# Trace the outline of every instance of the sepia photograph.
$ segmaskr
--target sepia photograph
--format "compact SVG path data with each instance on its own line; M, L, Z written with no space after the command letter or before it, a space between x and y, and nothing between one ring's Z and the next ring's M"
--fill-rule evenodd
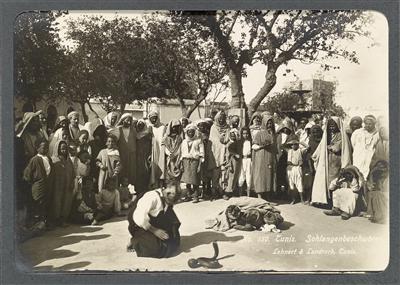
M218 10L214 11L162 10L51 10L47 11L27 11L18 15L14 23L14 111L14 143L15 261L24 271L37 273L50 272L187 272L338 273L383 272L389 264L389 28L385 15L371 10Z

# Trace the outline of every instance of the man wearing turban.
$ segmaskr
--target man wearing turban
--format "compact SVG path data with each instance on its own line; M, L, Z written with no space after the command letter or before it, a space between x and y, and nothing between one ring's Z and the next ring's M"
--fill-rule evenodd
M362 128L362 124L363 120L362 118L358 116L353 116L355 117L352 117L349 123L349 130L348 128L347 133L350 140L354 131L358 129Z
M369 175L371 160L375 151L375 148L379 140L379 134L375 127L376 123L376 118L371 115L367 115L364 119L364 128L361 128L354 131L351 137L351 142L353 149L353 165L358 168L365 178Z
M148 124L152 131L153 136L152 137L152 145L151 166L150 185L150 189L155 189L159 187L159 180L161 176L162 172L162 166L160 163L160 158L161 144L166 130L166 126L160 122L160 114L156 111L151 111L148 115Z
M70 136L72 140L77 141L78 141L79 137L79 132L83 127L79 124L80 118L80 116L78 112L77 111L73 111L69 113L68 113L67 117L69 121L69 126Z

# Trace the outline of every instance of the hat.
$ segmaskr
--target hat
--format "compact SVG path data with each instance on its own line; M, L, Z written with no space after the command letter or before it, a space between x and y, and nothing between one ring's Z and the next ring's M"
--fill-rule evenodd
M285 144L288 145L299 144L299 141L297 136L291 136L291 138L290 136Z
M153 110L154 111L150 111L148 115L148 118L155 117L159 117L159 115L157 111Z
M198 130L197 125L195 123L191 123L187 125L184 130L186 132L189 130L196 130L194 131Z
M368 120L370 120L375 124L377 120L376 120L375 116L371 115L368 115L364 117L364 123Z
M123 114L122 114L118 122L117 121L117 126L122 125L123 121L127 119L127 118L131 118L132 119L132 123L133 122L137 121L137 117L136 119L131 113L125 113Z
M33 118L38 116L40 114L37 112L25 112L22 121L19 125L18 123L18 127L16 131L17 135L17 137L21 137L27 127Z
M206 122L211 125L212 125L214 121L213 120L212 118L207 117L204 119L205 121Z
M276 131L278 133L280 132L285 128L291 131L292 133L293 129L293 125L292 121L288 118L285 118L281 123Z
M75 116L79 116L79 113L76 111L72 111L67 114L67 118L70 119L74 117Z

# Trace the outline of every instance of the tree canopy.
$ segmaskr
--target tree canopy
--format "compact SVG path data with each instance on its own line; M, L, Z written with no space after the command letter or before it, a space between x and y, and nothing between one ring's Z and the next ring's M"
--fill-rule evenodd
M160 19L159 17L146 18L146 39L149 45L148 50L150 59L147 63L153 83L161 89L169 90L168 93L180 101L183 115L189 117L193 111L206 97L210 92L212 87L216 84L226 84L226 71L215 44L210 38L202 38L199 33L191 30L185 30L165 16ZM188 108L185 106L184 99L195 99L194 103Z
M70 54L70 74L80 79L78 86L73 80L68 80L68 90L79 97L85 102L90 98L97 98L108 112L119 107L122 112L126 104L145 98L151 91L151 86L145 77L146 69L146 45L143 35L144 31L141 23L134 19L117 17L112 20L108 20L100 16L86 16L77 20L68 22L67 38L75 44Z
M312 10L268 10L264 11L217 11L205 13L193 12L175 12L174 15L186 28L198 30L211 37L216 41L228 71L232 97L231 107L245 107L242 79L246 74L246 67L258 63L265 64L265 82L248 106L250 114L254 112L270 92L275 85L277 80L276 73L279 67L285 65L292 60L299 60L306 63L320 61L326 69L332 68L324 62L329 58L344 58L354 63L358 62L356 51L350 51L341 45L341 41L355 40L358 36L369 36L369 32L365 28L371 21L369 14L363 11L351 10L346 11Z
M319 62L326 69L339 67L327 65L327 59L342 58L358 64L357 52L346 49L343 43L370 36L365 27L371 22L368 12L356 11L267 10L262 11L212 11L206 12L176 11L168 13L154 13L141 18L116 16L112 19L86 15L78 19L69 19L65 38L72 44L68 48L60 44L56 18L60 13L25 13L17 18L15 30L16 58L16 96L25 96L32 104L44 98L56 99L62 96L80 104L85 118L85 105L89 105L92 98L98 99L107 111L118 108L123 111L126 103L154 98L176 98L181 105L183 115L188 117L217 85L230 86L232 98L231 107L245 107L249 117L268 95L277 82L277 70L295 59L305 63ZM244 97L242 79L246 76L247 68L257 63L265 65L264 84L247 106ZM194 104L186 107L184 99L194 99Z
M88 103L90 98L95 98L99 100L107 111L114 109L119 105L121 112L124 105L136 100L141 101L151 98L176 98L182 106L182 115L189 116L198 105L205 99L213 85L224 81L225 69L213 41L209 39L204 40L189 31L183 31L165 15L156 13L139 21L133 18L117 17L111 20L98 16L86 16L77 20L71 20L68 24L67 38L75 43L69 55L71 65L67 72L76 80L67 80L66 91L71 94L75 101L81 104ZM185 99L194 99L194 103L189 107L185 106Z
M24 98L36 108L36 103L41 100L51 98L53 99L57 97L60 91L61 85L60 71L62 70L64 61L64 52L60 44L58 34L58 27L54 23L55 18L60 14L57 12L43 13L29 12L21 14L16 18L14 32L15 60L15 91L17 97Z

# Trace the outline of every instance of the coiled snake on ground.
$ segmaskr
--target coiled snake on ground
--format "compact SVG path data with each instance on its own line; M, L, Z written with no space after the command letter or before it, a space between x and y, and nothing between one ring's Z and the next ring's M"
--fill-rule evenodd
M211 269L217 269L222 267L217 258L219 254L219 250L218 245L216 241L215 240L212 244L214 249L214 256L210 258L202 257L201 257L194 259L190 259L188 260L188 264L190 268L196 268L203 267Z

